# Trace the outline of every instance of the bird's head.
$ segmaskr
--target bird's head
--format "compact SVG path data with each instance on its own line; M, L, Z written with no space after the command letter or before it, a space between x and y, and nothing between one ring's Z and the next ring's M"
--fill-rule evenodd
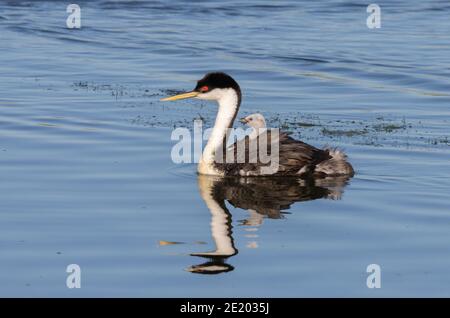
M232 77L227 74L220 72L207 73L202 79L200 79L197 83L196 87L192 91L161 99L161 101L172 101L189 98L193 98L205 100L214 100L219 102L223 99L230 97L237 97L237 103L239 106L241 99L241 92L240 88L238 84Z
M252 114L240 119L240 122L246 124L251 127L254 128L266 128L266 122L264 116L258 113L254 113L256 114Z

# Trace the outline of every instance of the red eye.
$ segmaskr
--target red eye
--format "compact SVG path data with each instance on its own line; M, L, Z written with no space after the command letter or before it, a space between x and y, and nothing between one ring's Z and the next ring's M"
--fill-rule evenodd
M200 91L202 92L206 92L210 89L209 88L208 86L204 86L200 88Z

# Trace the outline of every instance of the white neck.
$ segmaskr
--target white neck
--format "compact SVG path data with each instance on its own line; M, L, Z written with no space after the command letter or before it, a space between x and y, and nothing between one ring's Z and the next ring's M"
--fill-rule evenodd
M198 183L201 196L208 208L211 214L211 233L216 246L215 250L211 252L195 253L191 255L204 256L233 256L237 251L234 246L229 220L229 214L223 209L221 205L213 196L213 189L215 182L214 177L206 176L199 176Z
M238 109L238 97L236 93L233 89L226 89L221 96L221 98L217 100L219 107L214 126L207 144L204 149L198 168L198 172L202 174L212 174L216 175L220 173L215 170L213 166L215 159L215 154L217 149L223 146L224 139L227 133L227 129L232 127L235 116Z
M253 127L252 130L252 131L249 135L249 139L253 139L257 137L263 130L262 128L257 128Z

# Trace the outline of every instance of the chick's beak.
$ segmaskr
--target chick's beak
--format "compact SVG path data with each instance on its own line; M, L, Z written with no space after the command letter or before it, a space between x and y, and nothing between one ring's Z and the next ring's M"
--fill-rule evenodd
M248 122L246 118L241 118L239 121L244 124L246 124Z

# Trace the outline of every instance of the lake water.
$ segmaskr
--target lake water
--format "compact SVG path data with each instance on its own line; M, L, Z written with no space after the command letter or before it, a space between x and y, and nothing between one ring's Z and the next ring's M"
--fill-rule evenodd
M0 296L186 296L260 297L339 296L450 296L450 4L446 1L380 1L382 28L370 30L366 25L366 1L274 1L170 1L79 1L83 28L76 30L66 29L66 4L60 1L0 1ZM358 173L353 179L332 184L275 184L253 181L247 184L197 177L195 164L176 165L171 159L173 127L193 127L193 119L201 117L210 126L217 106L200 101L158 102L171 91L192 89L205 72L223 70L238 80L244 93L240 116L261 111L275 128L280 126L315 146L334 145L345 149ZM77 263L81 269L81 289L66 288L66 266ZM368 264L378 264L381 269L381 289L369 289L366 284ZM254 206L257 196L267 199L263 208ZM222 256L191 255L214 251Z

